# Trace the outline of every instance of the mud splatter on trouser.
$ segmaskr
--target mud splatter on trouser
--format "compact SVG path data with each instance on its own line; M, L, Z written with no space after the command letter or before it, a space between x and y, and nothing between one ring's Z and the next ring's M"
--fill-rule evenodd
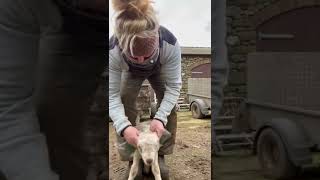
M149 77L143 77L135 76L131 73L126 71L122 73L121 90L120 88L122 102L124 106L126 115L131 123L135 126L137 115L138 117L138 112L136 108L136 100L143 82L146 78L148 80L154 90L156 94L158 104L157 105L158 108L164 96L165 88L165 82L160 76L160 72L154 74ZM159 151L159 155L168 155L173 153L175 143L177 124L177 113L174 107L170 114L168 117L168 122L166 126L166 130L171 133L171 137L166 140L162 146ZM131 146L127 144L124 138L117 135L117 144L122 146L118 146L118 150L120 155L121 160L128 161L132 159L130 156L133 150Z

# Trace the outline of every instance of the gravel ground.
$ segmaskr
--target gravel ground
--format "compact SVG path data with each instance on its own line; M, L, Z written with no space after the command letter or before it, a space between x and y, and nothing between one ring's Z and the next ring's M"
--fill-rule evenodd
M202 120L198 120L191 117L191 112L178 112L178 127L177 131L176 144L174 154L166 157L166 161L170 169L170 180L210 180L211 178L211 149L210 151L211 143L211 135L210 131L211 125L210 117ZM124 174L127 169L127 162L121 162L116 151L115 136L113 128L111 122L109 125L109 158L110 162L109 166L110 178L108 179L117 180L122 180Z

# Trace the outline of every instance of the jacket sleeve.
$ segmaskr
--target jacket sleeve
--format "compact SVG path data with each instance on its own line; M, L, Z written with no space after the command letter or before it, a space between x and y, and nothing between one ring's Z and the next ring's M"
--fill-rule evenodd
M172 109L173 109L177 102L180 95L180 90L182 86L181 67L181 50L179 45L177 41L174 47L173 45L172 48L168 49L167 53L169 53L163 57L167 59L164 62L161 67L161 75L164 77L165 81L165 91L164 96L160 105L157 112L156 113L154 118L161 120L166 126L167 122L167 116L170 115Z
M120 89L121 75L122 69L121 71L120 63L119 59L115 57L116 56L109 51L109 115L113 122L113 125L118 135L120 135L124 128L131 125L130 121L128 119L125 115L124 107L121 100Z

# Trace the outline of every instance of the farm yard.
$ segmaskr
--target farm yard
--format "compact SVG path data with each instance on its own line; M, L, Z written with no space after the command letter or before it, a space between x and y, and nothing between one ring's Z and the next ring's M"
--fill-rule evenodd
M207 180L211 179L211 118L209 117L200 120L192 118L191 111L185 112L178 112L178 124L176 140L176 144L174 154L166 157L166 162L170 169L170 180L189 180L193 179L202 180ZM116 139L114 131L111 122L109 125L109 180L120 180L124 179L124 175L127 170L127 162L123 162L119 160L119 156L116 150Z

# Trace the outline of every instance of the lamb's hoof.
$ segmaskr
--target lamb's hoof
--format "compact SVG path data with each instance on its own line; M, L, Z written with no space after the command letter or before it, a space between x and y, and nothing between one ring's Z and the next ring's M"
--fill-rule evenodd
M140 161L137 175L134 179L135 180L143 180L142 167L143 164L141 163L144 163ZM133 163L132 161L129 161L128 168L125 175L124 180L128 180L131 167Z
M158 159L160 171L161 172L161 176L162 180L169 180L169 167L165 164L165 160L164 155L159 155Z

